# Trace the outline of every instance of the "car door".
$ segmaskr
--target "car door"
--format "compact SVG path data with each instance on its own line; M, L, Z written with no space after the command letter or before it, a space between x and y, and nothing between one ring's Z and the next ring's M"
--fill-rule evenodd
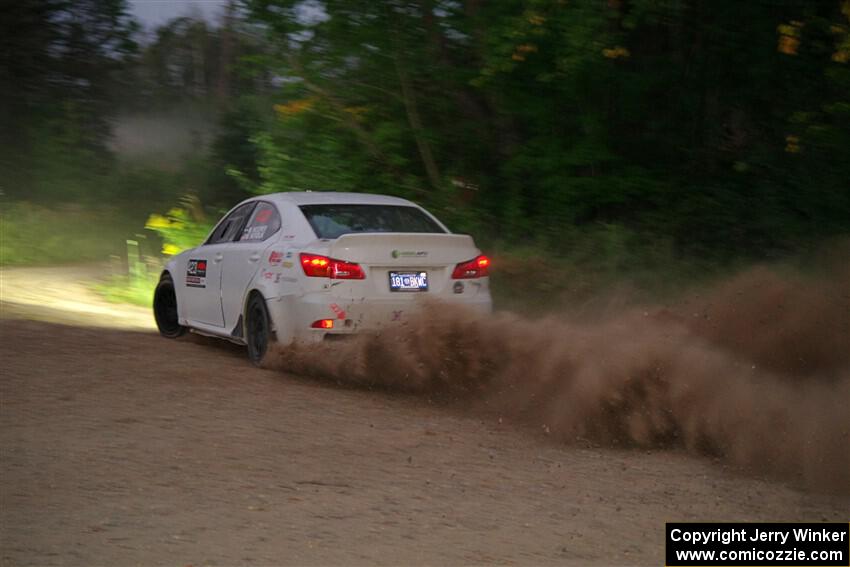
M221 285L225 251L241 233L256 203L252 202L241 205L230 212L217 226L205 244L195 249L187 258L185 296L186 316L190 324L196 323L216 327L224 327L224 318L221 299Z
M237 325L243 309L243 301L248 287L260 267L265 252L275 240L281 226L281 216L275 205L265 201L258 201L248 221L243 228L238 238L226 245L222 251L223 259L221 286L222 307L225 327L232 331Z

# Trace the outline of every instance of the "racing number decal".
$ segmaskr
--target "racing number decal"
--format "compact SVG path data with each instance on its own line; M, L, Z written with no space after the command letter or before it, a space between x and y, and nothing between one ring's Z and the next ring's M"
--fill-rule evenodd
M205 259L190 259L187 264L186 285L188 287L205 288L205 284L207 261Z

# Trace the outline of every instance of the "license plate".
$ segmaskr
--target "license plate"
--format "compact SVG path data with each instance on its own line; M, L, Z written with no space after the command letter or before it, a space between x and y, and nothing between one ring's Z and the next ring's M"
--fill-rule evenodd
M397 272L391 271L389 274L389 281L390 291L394 292L405 291L411 291L415 292L428 290L428 283L427 272Z

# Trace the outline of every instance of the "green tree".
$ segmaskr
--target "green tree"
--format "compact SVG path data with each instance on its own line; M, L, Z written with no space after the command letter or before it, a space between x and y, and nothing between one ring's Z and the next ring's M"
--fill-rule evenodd
M312 188L378 191L416 197L459 226L489 228L495 236L562 248L580 234L616 234L624 249L673 245L678 253L719 258L781 252L811 240L850 230L846 183L848 176L847 2L692 0L569 1L509 0L503 2L403 0L363 1L288 1L250 0L245 3L270 44L264 62L281 84L261 108L253 139L260 165L257 191Z
M133 40L137 26L127 13L124 0L33 0L9 3L0 22L0 164L4 192L11 197L45 197L65 199L84 196L83 186L91 188L92 180L107 167L109 155L106 147L117 75L137 48Z

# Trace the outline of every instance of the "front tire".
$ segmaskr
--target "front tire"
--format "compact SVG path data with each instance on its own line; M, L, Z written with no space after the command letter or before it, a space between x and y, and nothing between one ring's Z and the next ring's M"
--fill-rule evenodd
M161 335L167 338L177 338L186 333L186 327L179 324L176 294L171 276L166 273L161 278L154 292L153 308L156 324Z
M249 299L246 310L246 339L249 357L252 363L259 366L268 351L268 347L272 337L271 328L268 311L264 298L256 292Z

